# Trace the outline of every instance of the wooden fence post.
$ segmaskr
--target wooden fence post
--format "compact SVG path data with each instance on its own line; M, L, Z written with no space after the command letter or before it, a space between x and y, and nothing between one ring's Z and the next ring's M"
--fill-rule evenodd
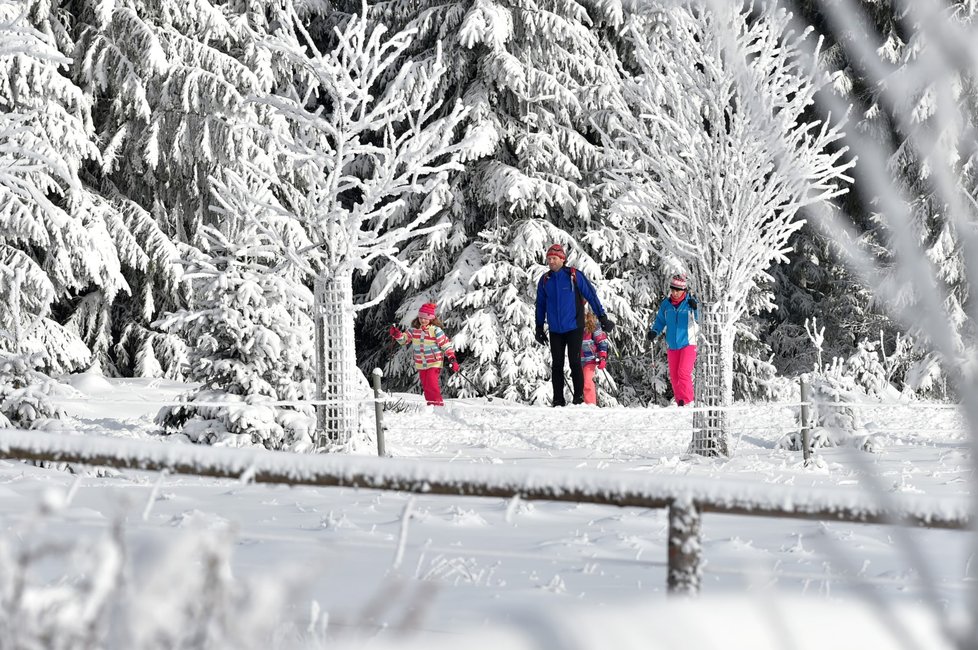
M811 461L811 446L809 420L810 414L810 394L808 378L808 374L802 374L799 379L800 383L800 392L801 408L800 406L801 432L804 464L807 466Z
M702 573L700 557L702 548L700 531L701 519L699 508L690 499L675 499L669 508L667 590L670 595L696 595L700 589Z
M386 455L385 444L385 438L383 420L383 403L380 401L382 392L381 381L384 372L379 368L374 368L372 372L372 379L375 402L376 432L378 456L383 457Z

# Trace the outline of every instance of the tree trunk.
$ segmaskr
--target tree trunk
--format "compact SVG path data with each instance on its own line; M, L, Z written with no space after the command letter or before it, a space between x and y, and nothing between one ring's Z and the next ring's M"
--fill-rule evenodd
M322 449L347 443L359 428L358 387L359 371L356 365L352 292L352 279L348 273L340 273L327 278L316 278L314 311L315 325L316 382L319 403L316 408L317 416L317 444Z

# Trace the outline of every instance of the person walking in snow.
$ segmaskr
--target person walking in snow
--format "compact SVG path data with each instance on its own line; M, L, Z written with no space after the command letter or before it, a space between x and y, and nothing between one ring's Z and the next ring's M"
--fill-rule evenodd
M582 346L581 356L584 384L584 403L593 405L597 405L594 375L596 370L604 370L607 363L609 345L607 336L601 328L595 315L592 311L588 310L585 316L585 325Z
M584 377L581 362L581 354L585 325L584 320L585 302L590 305L606 333L610 333L615 324L609 319L592 285L581 270L565 266L566 254L561 244L554 244L546 251L546 260L549 270L538 282L536 302L536 329L535 338L541 345L549 342L544 327L545 323L549 325L553 395L552 406L565 406L564 387L564 366L565 354L570 367L573 389L573 404L584 403Z
M427 405L444 406L439 379L444 360L446 358L453 373L459 372L459 367L451 341L442 329L443 324L436 316L436 304L426 303L420 309L417 317L412 321L411 328L403 332L395 325L390 326L389 333L400 345L412 344L415 366L418 371Z
M666 336L669 374L675 400L679 406L689 405L694 399L692 373L696 358L698 325L698 307L695 297L688 294L687 274L675 274L670 281L670 295L661 302L654 321L647 332L648 339L653 341L664 332Z

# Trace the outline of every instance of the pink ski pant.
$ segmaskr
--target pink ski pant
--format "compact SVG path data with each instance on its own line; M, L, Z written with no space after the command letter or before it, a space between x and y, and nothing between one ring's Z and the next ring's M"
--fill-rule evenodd
M441 368L439 367L418 370L423 391L427 404L432 405L443 406L444 404L440 388L439 379Z
M588 363L582 365L584 380L584 391L583 393L584 403L593 405L597 405L596 396L596 388L594 382L594 375L597 368L597 363Z
M671 349L667 351L670 380L677 404L683 405L688 404L694 400L694 392L692 378L693 367L695 363L697 348L692 344L676 350Z

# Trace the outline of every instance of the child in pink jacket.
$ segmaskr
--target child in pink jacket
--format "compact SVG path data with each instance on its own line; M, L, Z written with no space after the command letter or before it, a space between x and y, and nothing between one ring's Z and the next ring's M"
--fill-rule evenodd
M450 369L457 373L459 369L452 343L442 329L442 322L435 316L436 304L426 303L420 309L417 317L412 323L412 327L402 332L395 326L390 327L389 334L401 345L412 344L415 366L418 371L427 405L444 406L439 380L444 358L448 359Z

